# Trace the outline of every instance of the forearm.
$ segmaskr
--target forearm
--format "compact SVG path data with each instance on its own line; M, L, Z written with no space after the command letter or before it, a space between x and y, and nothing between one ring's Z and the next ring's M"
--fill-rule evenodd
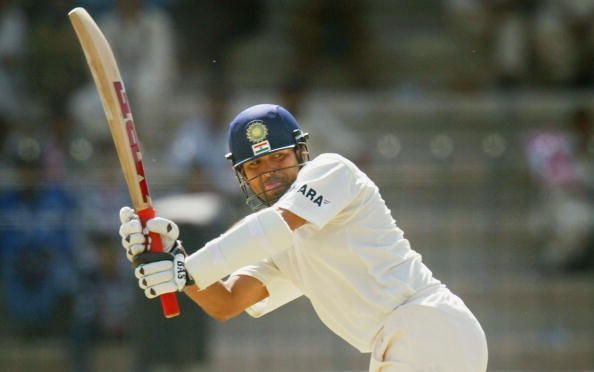
M268 293L265 286L255 278L244 276L231 276L226 282L218 281L206 288L201 290L195 285L189 286L184 289L185 294L206 312L210 316L220 321L226 321L242 313L248 307L268 297Z
M219 281L202 290L201 290L195 285L188 286L184 289L184 293L206 312L210 316L218 320L226 320L238 315L241 311L237 314L231 314L226 309L231 306L233 297L231 291L225 286L223 282Z

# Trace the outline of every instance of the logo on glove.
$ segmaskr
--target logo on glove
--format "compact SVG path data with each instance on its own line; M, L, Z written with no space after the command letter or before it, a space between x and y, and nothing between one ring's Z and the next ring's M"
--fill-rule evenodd
M176 261L176 265L177 279L182 280L182 279L185 280L186 278L186 272L183 261Z

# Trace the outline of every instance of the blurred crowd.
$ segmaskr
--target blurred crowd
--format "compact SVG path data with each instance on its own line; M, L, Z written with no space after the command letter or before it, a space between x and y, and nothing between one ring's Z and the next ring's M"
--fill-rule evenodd
M594 85L594 1L570 0L449 0L446 7L450 22L459 40L471 46L474 51L485 56L485 69L493 86L506 93L536 88L547 91L570 92L574 91L591 92ZM524 144L525 161L536 193L529 223L535 244L540 246L542 252L537 266L547 272L564 273L594 268L594 134L593 107L577 102L568 108L565 117L557 122L551 121L526 134ZM464 84L473 86L461 74L460 81Z
M538 243L542 246L543 252L541 259L542 267L548 271L561 272L581 271L594 268L594 119L591 112L583 107L578 107L572 112L564 126L547 126L534 131L527 136L525 145L527 162L536 187L537 201L531 216L531 227Z
M148 156L147 167L159 173L152 184L156 193L184 195L177 203L196 202L203 215L195 218L176 215L175 200L169 200L167 216L184 224L190 250L221 231L239 213L245 213L235 178L225 159L225 126L235 112L233 89L227 69L233 48L255 35L270 21L269 2L262 0L108 0L64 1L0 0L0 310L6 325L0 328L0 337L25 339L45 335L67 336L71 343L73 367L82 371L89 369L88 350L96 340L128 340L135 325L130 315L153 322L158 316L141 306L117 236L117 211L130 203L100 103L81 51L66 14L73 6L84 6L93 15L111 43L121 71ZM594 82L594 2L566 0L560 1L451 0L446 7L458 32L491 57L489 67L498 85L508 87L539 85L554 87L591 88ZM287 21L285 40L294 48L292 61L276 90L276 99L294 113L323 150L341 152L363 165L370 163L369 153L360 140L329 111L308 101L320 61L342 68L349 90L383 88L373 77L373 62L369 57L373 47L365 20L365 1L308 1L294 2L294 16ZM548 232L546 252L543 261L568 268L592 252L593 156L592 107L579 108L568 119L569 124L533 133L526 143L527 163L542 191L543 204L551 218L534 223ZM171 115L181 89L191 86L204 93L191 96L196 109L190 116ZM206 358L207 321L196 314L192 321L204 330L189 335L203 349L189 353L194 361ZM150 338L137 333L138 367L150 362L145 346ZM559 231L545 228L553 224ZM186 342L175 350L185 350Z
M592 68L594 57L594 2L579 0L449 0L448 4L448 12L457 31L480 52L488 55L489 66L484 66L490 70L497 85L505 88L528 87L535 84L558 88L586 88L594 85L594 72Z

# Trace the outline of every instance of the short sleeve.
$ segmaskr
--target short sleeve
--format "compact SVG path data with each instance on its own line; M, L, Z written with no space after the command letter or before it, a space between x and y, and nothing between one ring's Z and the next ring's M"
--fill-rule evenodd
M339 155L333 154L322 154L311 161L300 171L294 183L274 206L288 210L320 228L324 226L353 201L362 189L362 185L355 174L356 168Z
M302 292L285 276L281 272L271 260L267 259L254 264L244 267L236 271L231 275L244 275L256 278L266 286L269 296L263 300L246 309L246 312L252 317L257 318L267 314L301 296Z

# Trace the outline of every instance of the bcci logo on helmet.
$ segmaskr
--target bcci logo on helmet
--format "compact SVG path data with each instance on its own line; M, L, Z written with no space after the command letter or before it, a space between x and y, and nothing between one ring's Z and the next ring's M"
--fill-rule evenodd
M257 143L265 140L268 135L268 129L261 120L255 120L248 124L246 131L246 135L248 140L252 143Z

